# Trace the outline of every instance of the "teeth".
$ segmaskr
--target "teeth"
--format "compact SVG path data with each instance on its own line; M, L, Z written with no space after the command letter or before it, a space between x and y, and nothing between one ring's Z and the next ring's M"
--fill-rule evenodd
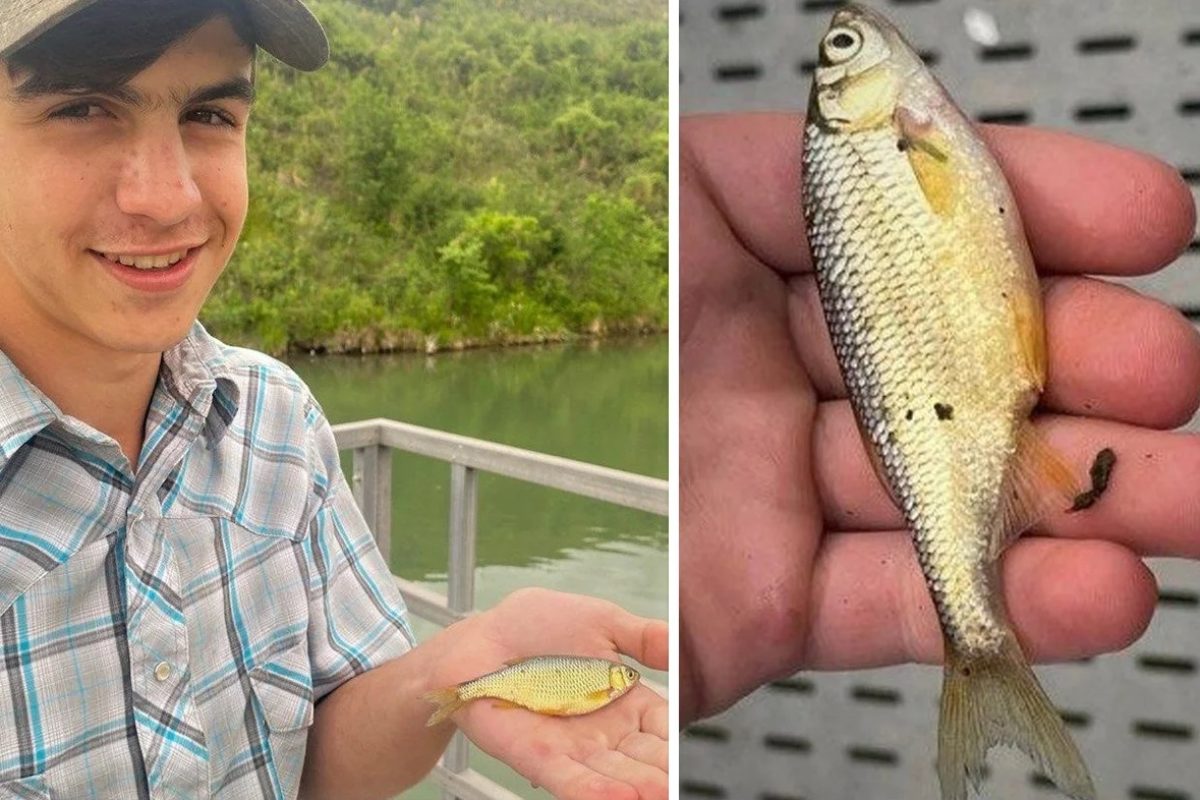
M115 263L142 270L163 269L174 265L187 256L187 250L160 256L137 256L109 253L103 253L104 257Z

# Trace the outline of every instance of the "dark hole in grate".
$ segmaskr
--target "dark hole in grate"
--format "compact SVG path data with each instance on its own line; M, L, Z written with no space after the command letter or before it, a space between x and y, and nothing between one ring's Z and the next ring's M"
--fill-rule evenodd
M725 798L727 794L725 789L718 785L684 779L680 782L681 795L688 796L718 798Z
M1078 51L1083 54L1100 54L1118 52L1133 49L1137 43L1135 38L1130 35L1115 35L1083 39L1078 42L1077 47Z
M1130 788L1129 795L1133 800L1191 800L1191 795L1187 792L1175 789L1155 787L1134 786Z
M1184 590L1160 589L1158 599L1159 605L1181 607L1195 607L1200 606L1200 595ZM1200 170L1185 170L1180 171L1185 181L1192 183L1200 182Z
M979 52L980 59L984 61L1002 61L1025 60L1032 58L1035 52L1034 46L1029 43L1009 43L984 47Z
M1159 655L1144 655L1137 658L1138 665L1143 669L1153 671L1172 672L1178 674L1193 674L1196 670L1195 662L1190 658Z
M718 81L732 81L755 80L761 77L762 71L761 66L754 64L730 64L715 66L713 73L714 79Z
M1190 725L1154 720L1138 720L1133 723L1133 732L1139 736L1153 738L1169 739L1177 741L1187 741L1194 738L1194 731Z
M937 65L940 61L940 52L929 50L918 51L918 55L922 60L926 66L933 67Z
M1029 781L1032 786L1042 789L1055 789L1056 785L1051 779L1039 771L1034 771L1029 776Z
M864 746L852 746L847 749L847 755L851 761L884 765L896 765L899 761L899 756L894 750Z
M797 795L784 795L771 792L766 792L758 795L758 800L806 800L802 797Z
M801 10L808 12L821 12L836 9L844 5L846 0L804 0L801 4Z
M1200 168L1181 168L1180 173L1183 179L1190 184L1200 184Z
M1192 45L1200 45L1200 29L1193 29L1184 32L1182 39L1185 44Z
M684 734L687 738L723 742L730 740L730 734L728 730L719 726L698 724L689 727L684 730Z
M937 0L891 0L892 5L915 5L925 3L937 2Z
M772 682L769 685L770 688L780 691L803 694L813 694L815 687L810 681L800 678L791 678Z
M1132 116L1132 109L1128 104L1120 103L1094 104L1081 106L1076 109L1074 115L1075 119L1080 122L1089 122L1123 120Z
M1200 114L1200 99L1187 99L1180 102L1178 109L1181 115L1187 116Z
M861 702L891 705L899 704L902 699L900 692L891 688L866 686L853 686L850 693L853 699Z
M1060 716L1066 725L1075 728L1087 728L1091 723L1091 716L1086 713L1059 709Z
M1010 124L1022 125L1027 124L1031 121L1032 117L1029 111L1019 110L995 110L981 112L976 115L976 119L981 123Z
M767 734L763 739L763 745L768 749L785 751L795 753L807 753L811 751L812 747L810 742L806 739L799 737L777 734Z
M743 3L739 4L719 7L717 10L717 15L720 20L724 22L739 22L748 19L764 16L765 10L761 4L755 3Z
M1192 253L1200 253L1200 239L1191 241L1187 248L1187 252Z
M796 67L797 71L802 75L806 76L810 76L814 73L818 63L816 60L806 59L799 62Z

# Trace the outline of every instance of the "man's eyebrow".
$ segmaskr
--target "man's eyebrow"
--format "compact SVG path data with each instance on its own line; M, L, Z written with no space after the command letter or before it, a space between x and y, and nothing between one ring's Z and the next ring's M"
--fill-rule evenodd
M68 86L62 85L41 85L36 81L31 81L16 87L15 98L17 102L29 102L43 97L62 94L77 96L96 96L107 97L134 108L145 109L155 105L151 100L135 89L127 85L96 87L81 85ZM197 89L186 96L173 91L171 97L179 105L190 105L228 99L241 100L252 106L256 95L254 84L247 78L239 76L221 83Z
M244 77L238 77L219 84L197 90L190 95L182 105L188 105L230 99L243 101L249 105L253 105L255 98L255 88L252 82Z

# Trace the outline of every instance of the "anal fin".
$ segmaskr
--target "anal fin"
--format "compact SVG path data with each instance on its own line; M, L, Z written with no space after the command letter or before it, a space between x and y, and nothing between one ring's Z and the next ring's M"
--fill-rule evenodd
M1082 488L1061 455L1050 446L1029 420L1022 422L1018 435L1018 446L1012 469L1002 490L1001 511L990 549L991 557L996 557L1015 539L1056 508L1064 511L1070 508Z

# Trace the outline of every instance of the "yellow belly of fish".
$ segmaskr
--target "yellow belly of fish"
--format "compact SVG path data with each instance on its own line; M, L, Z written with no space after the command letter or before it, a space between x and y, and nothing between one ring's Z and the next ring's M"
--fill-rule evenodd
M493 680L484 680L475 685L464 687L459 694L464 699L492 698L548 715L567 716L589 713L602 707L610 701L612 695L607 672L577 674L565 671L547 670Z
M808 191L820 194L822 186L845 184L821 173L858 168L868 176L857 178L857 192L832 194L810 221L810 241L821 266L818 281L829 328L859 424L873 447L884 475L912 530L921 564L947 636L966 651L999 649L1005 634L1004 621L992 595L988 549L998 524L1005 473L1016 452L1018 431L1036 389L1027 377L1013 303L1020 290L1019 269L999 227L986 221L965 198L952 216L938 215L907 160L897 156L895 134L885 130L841 138L842 153L821 154L822 136L810 136Z

